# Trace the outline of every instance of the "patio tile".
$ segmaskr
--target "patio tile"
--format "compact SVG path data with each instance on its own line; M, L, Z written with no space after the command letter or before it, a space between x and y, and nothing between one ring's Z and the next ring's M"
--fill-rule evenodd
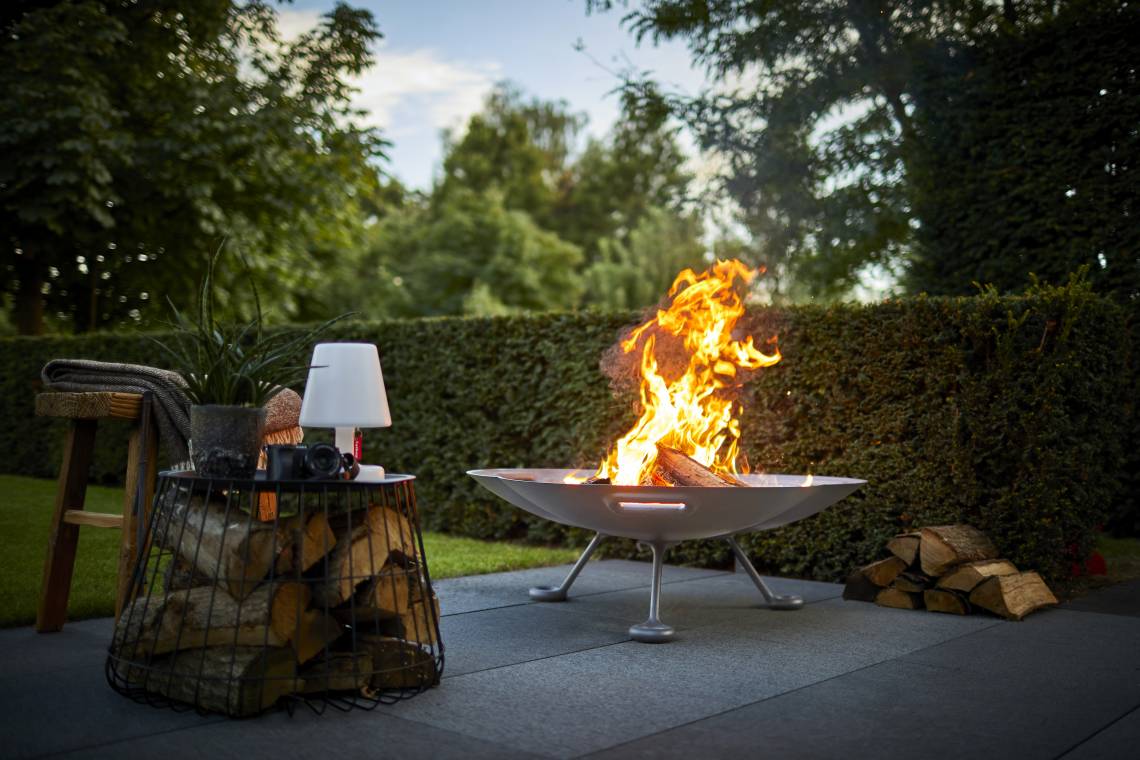
M1062 756L1065 760L1115 760L1135 755L1140 744L1140 704L1137 707L1095 735Z
M559 585L572 565L554 566L487 575L447 579L433 582L444 616L500 607L529 604L528 588L538 585ZM651 568L650 563L624 560L601 560L588 562L574 585L570 595L578 597L633 588L648 588L651 580ZM666 583L723 575L725 571L711 570L667 565L663 574Z
M570 616L558 613L543 605L524 605L443 617L441 623L446 659L444 671L445 679L471 672L545 658L628 640L627 627L616 621L599 616Z
M791 611L771 610L764 608L762 597L746 576L736 574L676 583L662 590L661 619L677 629L680 638L688 631L708 625L733 624L752 635L768 639L798 640L806 631L812 635L834 628L834 635L845 641L845 625L858 626L857 638L898 639L904 646L905 652L925 642L915 636L915 631L931 631L935 641L998 623L993 618L916 615L910 611L892 610L870 604L842 601L840 585L782 579L769 579L775 593L798 593L808 602L803 609ZM647 616L649 596L646 588L578 598L548 606L564 611L590 615L602 615L624 622L626 626L643 620ZM898 622L890 624L895 630L883 633L883 617Z
M114 692L106 682L103 667L103 655L101 651L98 656L89 654L81 658L81 663L68 668L14 676L4 679L0 685L0 754L11 758L28 757L59 752L226 720L219 717L204 718L195 714L154 709L134 702ZM62 641L59 646L64 657Z
M11 677L62 670L75 667L100 667L111 639L113 621L108 618L71 622L66 624L61 632L40 634L30 627L0 630L0 650L5 653L0 659L0 681Z
M665 646L624 643L550 659L480 672L447 680L441 689L424 694L407 703L394 706L396 716L455 730L518 749L567 758L662 730L692 718L707 715L818 680L829 673L784 644L760 648L738 636L702 631L701 635Z
M1140 620L1132 617L1079 612L1059 609L1038 612L1019 622L994 626L974 636L944 643L909 655L908 660L951 669L981 673L1006 673L1040 681L1090 683L1098 679L1113 682L1123 674L1130 678L1136 702L1140 701Z
M857 615L899 612L879 608L843 615L841 609L813 611L813 607L780 616L801 621L796 627L783 629L783 639L769 639L757 633L758 626L739 620L693 628L676 642L663 646L625 643L448 679L443 688L396 707L397 716L449 728L520 749L566 757L627 741L828 679L923 645L976 630L947 620L929 627L912 625L913 643L852 645L852 634L844 634ZM906 627L906 620L891 621L891 625ZM844 618L828 625L828 618Z
M1140 579L1115 585L1105 589L1094 592L1086 596L1065 604L1062 609L1140 617Z
M439 728L403 720L385 714L386 708L382 706L371 712L355 711L347 714L332 710L319 717L303 708L292 717L282 713L271 714L255 720L222 722L183 731L171 732L94 747L66 754L70 758L160 757L171 760L236 758L242 760L262 756L318 757L339 756L366 758L380 756L396 757L522 759L536 756Z
M952 670L905 660L882 663L786 694L687 725L600 753L601 757L675 757L756 754L784 758L914 758L1002 757L1051 758L1098 729L1108 715L1117 714L1120 694L1110 687L1107 692L1093 683L1044 686L1039 680L1021 678L1018 674Z

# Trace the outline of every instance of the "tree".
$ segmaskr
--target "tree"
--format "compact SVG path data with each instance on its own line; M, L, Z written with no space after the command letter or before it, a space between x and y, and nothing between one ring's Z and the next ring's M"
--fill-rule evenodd
M126 3L75 0L51 4L24 2L7 14L0 49L0 115L6 127L0 135L0 205L3 209L4 287L11 295L19 331L32 334L43 329L44 306L72 320L76 330L91 329L141 316L147 305L166 296L183 304L211 254L222 241L242 254L271 287L269 297L285 313L294 312L293 291L312 280L311 241L334 246L356 235L358 194L376 180L372 160L382 155L382 141L374 130L360 127L345 80L371 63L369 45L380 37L370 14L338 4L316 29L287 44L277 37L273 7L260 0Z
M725 161L724 187L736 201L771 262L783 262L821 294L849 286L860 270L872 265L894 266L909 249L912 211L907 177L914 157L926 149L915 123L914 72L934 42L965 45L1000 28L1032 25L1052 15L1054 3L1035 0L988 2L981 0L830 0L808 3L797 0L648 0L623 17L638 40L683 39L717 84L697 99L672 99L672 104L698 134L703 148L717 152ZM587 0L590 10L607 10L619 4L611 0ZM632 90L644 89L645 83L631 82Z
M942 294L973 293L975 282L991 284L1006 292L1026 288L1030 271L1049 282L1062 283L1083 265L1095 289L1140 304L1140 230L1134 220L1140 205L1140 131L1140 83L1135 74L1140 9L1123 3L1094 1L1071 5L1038 26L1001 31L969 47L939 46L916 80L916 125L929 149L915 163L910 175L915 212L922 223L916 232L916 258L908 274L911 290Z
M702 224L695 214L682 214L673 210L651 207L642 214L639 222L624 241L613 238L603 238L599 243L598 257L585 271L586 303L604 309L618 310L643 308L655 304L668 289L679 271L685 268L703 269L707 264L705 245L701 242Z
M433 202L444 202L453 194L468 191L483 193L494 189L500 193L506 208L524 211L542 226L549 226L555 200L566 177L570 157L578 134L585 123L585 115L569 112L567 103L526 100L519 89L508 83L500 83L488 96L481 112L471 117L461 135L445 133L442 179L433 190Z
M623 93L621 115L605 140L592 139L574 163L563 192L558 199L551 225L562 237L582 247L589 261L594 261L601 256L600 244L604 239L627 245L633 232L647 214L670 210L676 212L680 221L687 201L692 177L685 167L686 158L677 141L679 126L673 121L667 104L660 97L632 97L630 93Z
M526 212L506 208L502 194L494 189L481 193L464 188L453 188L445 200L411 200L399 209L390 211L372 230L369 250L319 290L317 300L327 304L327 314L351 308L375 317L410 317L467 314L487 315L575 308L582 294L581 276L582 254L577 247L538 227Z

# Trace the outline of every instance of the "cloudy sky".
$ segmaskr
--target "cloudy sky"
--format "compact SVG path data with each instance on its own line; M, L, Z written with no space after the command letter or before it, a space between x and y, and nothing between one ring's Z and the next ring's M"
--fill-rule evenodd
M372 120L393 143L388 170L411 186L427 188L441 159L440 130L461 127L497 81L510 80L537 97L566 100L572 109L588 114L590 134L604 135L618 114L617 97L611 92L619 82L610 71L626 69L648 70L671 89L692 94L698 91L705 77L691 66L689 53L681 43L638 45L620 25L621 11L586 16L584 0L352 0L351 5L371 9L385 37L376 50L376 65L358 80L358 105L370 111ZM280 9L283 33L293 35L316 24L321 14L332 8L336 0L298 0ZM574 49L579 40L585 47L585 54Z

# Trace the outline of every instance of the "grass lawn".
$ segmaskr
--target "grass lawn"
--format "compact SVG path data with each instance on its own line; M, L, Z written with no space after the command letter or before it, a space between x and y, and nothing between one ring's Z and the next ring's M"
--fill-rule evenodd
M0 474L0 628L34 623L39 593L51 511L56 484L52 481ZM428 532L423 537L433 579L560 564L573 561L577 554L575 550L486 541ZM77 558L70 596L69 619L113 615L119 531L81 528ZM123 495L120 489L90 486L85 507L93 511L121 513Z

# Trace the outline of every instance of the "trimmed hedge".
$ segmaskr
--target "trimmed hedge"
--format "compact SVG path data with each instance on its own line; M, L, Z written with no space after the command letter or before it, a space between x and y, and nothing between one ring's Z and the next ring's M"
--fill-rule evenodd
M1054 576L1067 570L1070 560L1084 556L1118 493L1124 431L1130 420L1127 325L1121 309L1076 285L1021 297L919 298L877 304L756 310L749 316L760 334L779 333L784 362L759 374L743 421L748 458L756 468L860 477L870 481L864 489L821 515L776 531L747 536L746 547L772 570L826 580L838 580L850 567L878 556L887 537L905 526L965 521L991 533L1005 557ZM634 314L557 314L502 318L448 318L344 325L336 337L378 342L394 418L393 428L368 433L369 458L418 475L417 492L427 526L488 538L525 538L537 542L583 541L583 535L524 514L480 489L464 471L489 466L589 466L636 417L631 398L614 399L597 365L600 355ZM0 431L0 468L9 472L51 477L57 469L60 434L31 413L39 368L50 358L63 356L148 362L158 358L139 335L0 340L0 358L5 368L0 405L6 423ZM674 549L673 559L709 565L729 562L724 542L689 542ZM121 431L106 434L92 471L100 481L115 478L124 449ZM632 543L614 544L611 553L633 554Z

